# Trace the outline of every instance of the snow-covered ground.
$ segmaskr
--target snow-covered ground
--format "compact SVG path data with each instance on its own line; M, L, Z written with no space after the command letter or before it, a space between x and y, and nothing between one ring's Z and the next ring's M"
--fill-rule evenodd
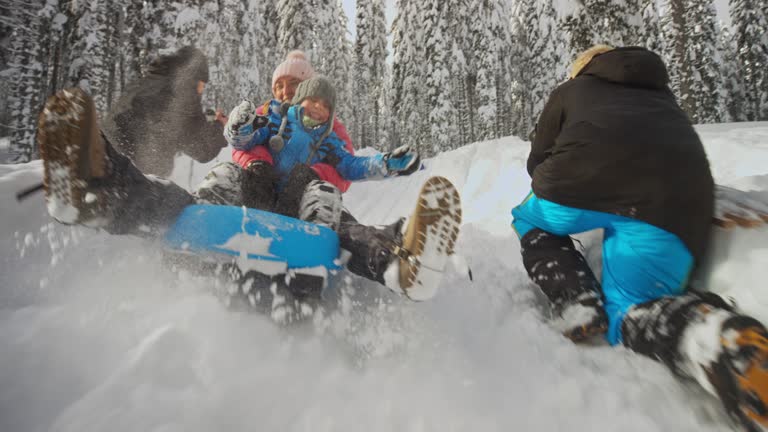
M13 193L40 180L42 164L0 165L0 415L0 431L208 431L212 430L315 431L511 431L716 431L730 428L716 401L694 386L678 382L663 366L617 347L576 347L546 326L541 297L528 281L519 259L519 245L509 226L509 210L527 194L530 181L524 169L528 145L516 139L510 138L470 145L427 161L427 169L409 177L355 184L345 196L346 204L365 223L387 223L408 214L421 184L428 175L444 175L462 191L465 220L457 249L473 269L473 283L457 270L448 275L437 298L427 303L409 303L353 276L343 283L359 290L373 290L379 295L300 328L280 329L262 315L228 311L212 292L217 280L174 272L162 264L160 247L152 242L57 225L47 218L41 194L17 205ZM768 228L748 231L716 232L719 250L710 281L714 288L741 301L745 309L768 321L768 292L760 281L768 275ZM700 127L718 183L768 191L768 123ZM207 170L196 165L190 176L188 159L180 159L172 178L184 187L199 181ZM596 262L598 234L584 236L590 261Z

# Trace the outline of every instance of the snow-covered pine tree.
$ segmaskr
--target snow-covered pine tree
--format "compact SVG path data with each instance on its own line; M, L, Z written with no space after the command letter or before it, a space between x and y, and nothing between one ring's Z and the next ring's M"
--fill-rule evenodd
M689 96L686 100L689 114L695 123L711 123L720 121L723 111L722 100L723 94L720 59L717 49L717 39L718 31L715 8L712 0L689 0L686 9L686 17L688 36L687 40L685 61L687 65L683 79L688 81Z
M315 2L306 0L278 0L276 5L277 15L279 17L278 32L278 42L279 52L283 55L295 49L300 49L305 51L309 54L314 52L314 48L316 43L313 30L318 24L315 14Z
M237 53L237 86L236 91L238 99L248 99L258 104L271 98L269 87L271 77L268 73L270 65L264 65L266 54L270 54L273 58L278 55L274 52L276 45L276 39L273 39L273 46L263 46L268 37L265 24L265 19L261 9L262 1L258 0L249 0L244 5L245 9L243 13L242 22L243 29L242 40L236 45ZM262 52L268 49L269 53Z
M251 0L252 4L257 3L256 11L260 13L262 27L260 32L255 33L259 36L254 42L254 50L250 55L255 55L263 78L259 82L256 93L258 96L257 103L265 101L272 97L271 80L271 76L272 72L279 63L283 61L285 53L279 46L279 25L280 21L277 6L279 0Z
M638 38L640 33L641 20L639 0L624 0L620 1L608 0L585 0L578 4L573 13L563 21L563 26L570 36L570 42L571 54L579 53L596 44L606 44L614 46L623 46Z
M449 24L450 4L441 0L424 1L423 13L421 20L424 30L425 72L423 78L428 106L428 126L430 133L430 145L420 145L421 153L427 156L431 156L443 151L459 147L462 143L458 142L458 126L454 121L453 112L454 108L451 102L450 73L450 65L452 50L451 30Z
M533 44L537 33L529 30L526 21L529 17L528 8L533 7L532 0L514 0L511 6L510 29L513 40L510 62L513 72L513 78L511 82L511 89L513 124L513 134L521 138L526 138L533 123L531 109L531 90L533 79L533 72L529 63L529 45Z
M688 80L683 80L686 47L688 35L686 31L686 15L685 11L686 5L685 0L667 0L662 4L661 17L661 28L663 44L662 56L667 66L670 78L670 88L677 97L681 105L685 108L689 92L688 84Z
M77 67L71 69L71 81L92 95L97 110L104 115L108 110L113 95L110 91L113 87L110 78L114 76L113 67L115 63L114 36L111 18L111 11L115 10L117 5L111 0L93 0L82 6L85 8L78 22L78 38L81 43L77 45L79 49Z
M144 75L148 59L150 44L149 38L151 25L149 21L151 16L149 11L151 4L142 0L128 0L124 3L123 10L121 64L121 73L119 77L119 87L121 91L129 83Z
M661 34L661 30L660 19L657 6L657 0L644 0L641 4L641 11L642 23L639 29L639 33L637 39L630 42L630 44L635 45L642 46L656 53L661 55L663 48L663 42Z
M746 108L743 79L744 79L738 59L737 46L737 42L727 26L721 25L721 32L719 38L719 45L718 50L722 59L721 68L721 74L723 82L724 94L724 99L723 103L725 108L722 121L727 122L746 121L745 107Z
M532 131L540 113L549 97L550 93L565 79L568 66L573 58L567 45L564 35L558 25L558 17L552 0L525 0L525 27L529 34L525 64L528 71L524 73L530 78L528 90L528 101L529 107L524 108L530 115L531 124L528 125L528 132Z
M316 56L320 59L319 71L330 79L337 91L337 99L336 114L342 122L348 123L352 116L358 100L353 88L354 54L354 47L348 36L348 19L341 5L338 0L321 0L325 3L323 9L328 25L315 27L315 34L314 38L323 41ZM359 143L353 141L354 146L359 147Z
M744 87L744 119L752 121L763 120L768 120L768 2L755 0L730 0L730 12L734 38L736 42L737 56Z
M417 148L427 142L429 135L427 123L427 112L423 81L425 66L425 59L422 26L420 19L420 0L397 0L396 5L397 12L392 25L392 44L393 50L390 103L392 120L393 124L390 130L393 145L411 145Z
M259 62L259 70L262 71L263 78L259 83L257 94L260 95L259 101L265 101L272 98L272 72L283 59L286 53L280 49L279 42L279 34L280 18L277 12L277 4L280 0L251 0L258 2L258 9L261 14L262 31L258 33L260 35L254 44L256 56Z
M9 135L9 131L8 127L10 123L10 110L6 102L8 97L10 84L9 80L5 78L7 73L10 48L10 37L13 29L9 22L5 21L4 19L0 19L0 101L4 102L0 104L0 137L5 137ZM0 5L0 15L6 17L11 17L10 11L6 9L8 6L7 2Z
M469 65L469 69L476 73L476 82L474 90L476 94L476 105L467 108L477 113L477 134L472 140L483 140L502 136L504 130L502 117L509 115L510 98L508 89L511 77L509 58L512 42L508 21L504 12L506 4L498 0L482 0L471 3L468 16L473 17L470 23L471 46L473 63Z
M55 5L42 0L26 0L22 1L11 1L8 5L11 14L8 18L13 26L10 42L9 59L9 72L14 78L11 82L8 100L11 113L11 139L10 150L16 162L25 162L30 160L36 155L35 128L37 115L47 94L48 82L50 35L49 29L57 12Z
M386 20L383 0L358 0L356 4L355 78L355 88L354 92L356 101L352 130L352 139L359 147L378 147L380 143L381 130L386 125L382 118L382 107L381 103L385 86L387 50Z
M206 23L204 32L194 44L205 51L208 59L210 79L205 92L205 102L209 108L220 108L227 111L235 106L239 102L238 87L240 60L238 47L242 42L244 28L242 18L245 13L245 4L240 0L219 0L215 2L208 2L203 5L203 16Z

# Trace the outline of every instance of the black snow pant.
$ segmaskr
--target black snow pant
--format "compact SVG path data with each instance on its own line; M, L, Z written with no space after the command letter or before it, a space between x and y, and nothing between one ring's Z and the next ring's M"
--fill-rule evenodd
M521 252L524 266L531 280L538 285L549 300L556 314L574 303L591 303L602 308L601 289L600 284L582 254L576 250L572 239L568 236L560 236L535 228L521 238Z
M732 416L739 411L739 393L732 378L733 365L745 360L742 356L749 356L751 348L731 350L721 348L723 335L732 329L754 328L763 334L767 333L763 324L751 317L741 314L730 304L715 293L690 291L681 295L663 297L633 306L624 316L621 328L621 343L631 350L663 363L678 376L694 380L718 397ZM520 239L524 265L532 280L539 285L556 309L561 309L584 298L595 298L599 296L600 286L583 257L574 247L572 240L568 237L554 235L535 228ZM702 356L701 352L708 349L715 354Z

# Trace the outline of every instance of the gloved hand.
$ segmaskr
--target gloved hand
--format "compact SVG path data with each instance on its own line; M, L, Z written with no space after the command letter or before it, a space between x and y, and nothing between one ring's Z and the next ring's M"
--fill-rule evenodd
M242 149L246 148L252 140L257 130L268 125L268 118L256 115L256 107L250 101L244 100L237 106L232 111L228 117L224 130L224 135L228 143L234 147Z
M384 159L387 171L387 175L391 176L396 175L409 175L418 170L421 165L420 157L417 151L411 149L409 145L404 145L390 152L384 154Z

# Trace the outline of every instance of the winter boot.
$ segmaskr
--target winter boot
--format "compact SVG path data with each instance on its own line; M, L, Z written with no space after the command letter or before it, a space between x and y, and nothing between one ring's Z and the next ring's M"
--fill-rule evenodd
M719 339L721 350L716 360L704 369L708 379L732 419L740 423L746 431L755 432L768 429L768 332L762 324L751 317L737 315L730 317L722 323Z
M600 285L582 254L576 250L571 238L567 236L560 236L538 229L532 229L521 238L521 252L524 265L532 281L538 285L550 301L553 317L552 326L574 342L581 342L606 332L608 327L607 316L604 309Z
M56 220L65 224L92 224L97 226L105 224L102 218L106 208L106 190L90 186L95 182L105 177L109 169L106 157L106 149L98 128L95 107L91 98L78 87L61 91L48 99L38 119L38 129L37 138L44 167L44 187L48 212Z
M402 231L405 219L401 218L393 224L386 226L366 226L353 221L341 223L337 231L341 248L352 253L346 267L353 273L386 285L384 275L390 265L399 258L395 253L402 246ZM395 289L400 292L399 288Z
M452 183L444 177L430 177L422 187L416 205L403 236L402 249L394 251L399 257L397 273L397 285L405 295L414 300L428 299L434 296L438 287L449 256L453 255L453 248L458 237L462 218L462 212L460 196ZM395 285L391 272L387 286Z
M61 91L48 99L39 117L37 138L44 165L44 187L48 211L59 222L67 224L78 224L103 228L112 234L132 234L144 236L155 236L173 222L184 207L194 203L194 198L182 188L168 181L150 176L146 176L137 169L130 159L116 151L99 129L97 117L92 99L82 89L75 88Z
M622 326L623 342L628 348L663 362L678 375L696 380L703 388L720 399L727 413L747 431L752 432L768 429L768 332L762 324L753 318L737 314L731 305L713 293L691 292L681 296L662 298L635 306L625 316Z
M414 212L408 224L402 218L390 225L382 227L365 226L355 222L351 216L347 218L342 215L343 222L338 230L341 248L352 253L347 268L355 274L377 281L394 291L405 295L412 300L425 300L434 296L441 280L444 267L458 237L461 220L461 207L459 194L447 179L440 177L431 177L423 186Z

